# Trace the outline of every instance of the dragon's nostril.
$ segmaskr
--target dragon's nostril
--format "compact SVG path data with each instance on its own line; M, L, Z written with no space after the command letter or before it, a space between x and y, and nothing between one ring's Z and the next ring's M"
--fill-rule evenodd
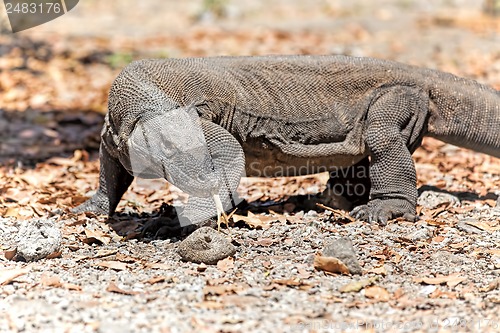
M203 182L207 181L207 177L203 174L199 174L198 177L198 181Z

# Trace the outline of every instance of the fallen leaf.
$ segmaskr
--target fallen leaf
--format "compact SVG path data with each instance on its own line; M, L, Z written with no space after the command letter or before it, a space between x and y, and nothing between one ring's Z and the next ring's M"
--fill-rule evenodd
M41 283L43 286L50 287L55 287L57 288L62 287L63 283L62 285L60 278L58 276L54 275L49 275L45 273L41 275Z
M477 221L468 221L468 219L465 223L473 226L477 228L485 231L492 232L500 230L500 226L498 226L494 227L485 222Z
M106 287L106 291L126 295L136 295L140 293L136 291L129 291L119 288L114 282L110 282L107 288Z
M271 246L273 244L278 241L278 240L270 238L260 238L254 243L257 245L265 247Z
M435 236L437 237L433 237L432 240L434 242L441 242L446 238L443 236Z
M58 250L60 251L56 251L52 253L47 256L46 255L46 259L50 259L57 258L61 257L62 253L62 250Z
M242 221L243 222L249 227L257 229L257 228L268 229L270 226L270 222L278 219L270 216L258 215L248 212L248 216L244 216L235 214L231 215L234 222Z
M284 285L290 287L297 287L306 285L309 286L309 284L300 279L296 279L291 278L287 279L276 279L271 282L281 285Z
M222 303L225 305L233 305L241 307L245 307L252 306L260 301L259 297L254 296L242 295L226 295L222 296Z
M351 282L343 286L338 290L343 293L354 292L358 292L364 288L371 285L377 281L377 280L376 276L375 278L365 279L360 280Z
M30 270L28 269L9 269L5 270L0 270L0 286L2 285L6 285L13 281L16 278L22 275L24 275L30 272Z
M203 293L205 296L212 295L218 296L227 294L231 294L239 292L243 290L244 288L240 285L235 284L232 284L228 285L222 285L210 286L208 285L203 288Z
M390 300L391 296L391 295L386 289L379 286L373 286L369 287L365 287L365 296L369 298L383 302L386 302Z
M117 253L116 249L115 251L108 251L109 254L108 255L114 254L116 253L115 259L121 262L130 263L134 263L138 261L139 259L134 258L130 256L126 255L122 253Z
M385 266L381 265L383 266L376 267L371 269L366 272L371 273L373 273L379 275L385 276L387 275L387 271L385 267Z
M349 270L347 266L340 260L334 257L326 257L319 254L316 254L314 258L314 262L313 264L315 269L324 271L332 273L337 273L349 275Z
M435 285L446 284L450 287L453 287L468 279L466 277L462 277L461 278L460 273L456 273L446 276L440 276L427 278L423 277L416 277L412 280L417 283L422 283L431 285Z
M126 263L125 263L118 261L102 261L104 262L99 262L97 265L101 267L108 268L109 268L120 271L121 270L125 270L128 268Z
M6 210L8 211L4 214L2 215L5 217L12 217L16 218L19 217L19 208L11 207L10 207Z
M100 231L85 229L85 235L86 237L83 241L84 243L89 244L95 243L97 241L105 245L109 244L111 240L111 237L107 234Z
M12 248L14 249L9 249L4 251L4 256L7 260L11 260L16 256L17 252L17 248Z
M62 287L69 290L81 291L82 290L81 286L69 283L63 283Z
M435 291L430 294L429 293L429 297L434 299L439 298L457 299L457 295L455 292L443 291L436 289Z
M156 276L158 277L154 277L145 281L145 283L152 284L160 283L163 282L167 281L168 277L164 276Z
M225 307L225 305L217 301L206 300L204 301L203 301L194 305L195 307L204 309L213 310L217 310L221 309Z
M354 218L344 211L332 208L320 203L316 203L316 207L317 206L322 209L324 209L330 211L335 215L340 218L345 219L351 222L356 222L356 219Z
M232 257L228 257L224 259L217 262L217 268L223 272L226 272L233 269L234 267L234 258Z

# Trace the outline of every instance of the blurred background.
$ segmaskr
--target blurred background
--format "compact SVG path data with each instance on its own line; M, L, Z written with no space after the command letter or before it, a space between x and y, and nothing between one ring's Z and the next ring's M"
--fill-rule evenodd
M2 32L0 36L0 164L14 164L31 165L53 156L73 154L74 149L84 149L95 153L98 147L99 133L106 107L107 93L113 79L125 65L134 59L228 55L295 54L342 54L383 58L442 70L472 78L500 89L500 0L383 0L377 1L343 0L246 0L190 0L178 1L168 0L114 1L82 0L72 11L50 22L12 35L4 8L0 8Z

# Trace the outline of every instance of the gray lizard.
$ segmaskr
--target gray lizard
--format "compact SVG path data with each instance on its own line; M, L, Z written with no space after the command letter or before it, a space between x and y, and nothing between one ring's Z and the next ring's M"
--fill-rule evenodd
M93 197L76 208L74 212L89 211L111 215L134 177L163 177L191 195L181 216L196 224L216 215L212 195L218 194L226 210L236 203L235 192L242 175L267 177L304 175L325 171L332 172L328 186L361 185L365 187L365 202L352 210L351 215L359 219L385 224L390 219L402 216L410 220L416 219L416 171L411 155L426 135L446 142L500 158L500 92L472 80L433 70L420 68L389 61L341 56L264 56L260 57L218 57L135 61L127 66L114 81L110 90L108 109L101 135L99 189ZM369 170L357 179L343 172L350 170Z

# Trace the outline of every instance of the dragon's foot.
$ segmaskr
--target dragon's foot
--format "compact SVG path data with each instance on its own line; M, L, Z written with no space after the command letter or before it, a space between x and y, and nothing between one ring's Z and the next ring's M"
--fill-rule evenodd
M98 193L92 197L78 206L71 209L71 212L76 214L84 212L91 212L97 214L104 215L109 214L109 202L107 198L102 196Z
M419 218L416 216L415 207L407 201L402 199L375 199L370 201L365 205L358 206L351 211L350 215L357 219L368 221L370 223L378 223L382 225L386 225L388 220L400 217L410 221L415 221Z

